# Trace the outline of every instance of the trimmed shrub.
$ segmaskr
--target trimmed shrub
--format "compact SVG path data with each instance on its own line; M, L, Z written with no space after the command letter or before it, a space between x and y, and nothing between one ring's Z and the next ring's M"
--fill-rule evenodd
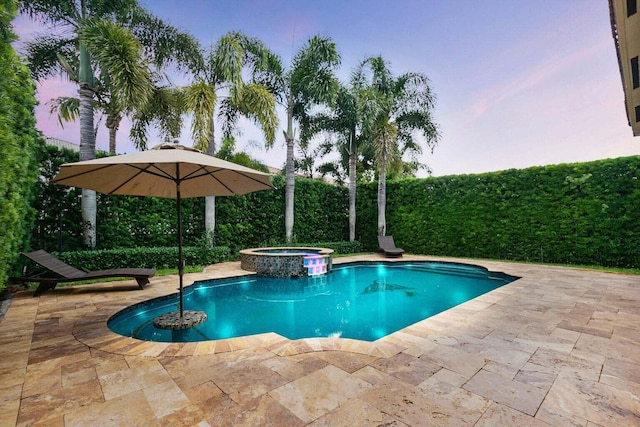
M135 248L68 252L56 255L63 261L80 269L87 271L126 267L139 268L153 268L158 269L177 268L178 262L178 247L161 247L149 248L139 247ZM185 265L208 265L231 260L232 257L228 247L222 247L189 246L183 248L183 254Z

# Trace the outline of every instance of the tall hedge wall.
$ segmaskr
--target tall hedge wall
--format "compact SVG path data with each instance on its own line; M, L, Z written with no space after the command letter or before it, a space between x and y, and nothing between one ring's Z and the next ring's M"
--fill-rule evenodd
M420 254L627 267L640 267L640 156L585 163L557 165L482 174L390 181L387 188L387 229L408 252ZM98 195L98 249L146 246L155 247L175 245L176 214L175 201L167 199ZM233 254L245 247L280 244L284 242L284 180L282 176L274 176L275 190L259 192L240 197L223 197L216 200L216 245L229 247ZM348 189L308 179L296 179L294 239L299 243L348 241ZM73 189L43 184L35 206L39 216L33 231L32 247L55 251L61 246L64 252L82 248L78 196ZM358 185L357 204L357 238L369 252L376 249L377 183ZM184 245L195 246L203 239L204 199L185 199L183 203ZM47 160L43 162L42 176L52 176L60 163L77 159L78 154L49 148Z
M110 196L98 194L97 249L175 246L177 221L175 200L146 197ZM220 197L216 199L216 227L215 246L228 246L233 253L247 247L282 244L285 240L284 219L284 177L274 175L273 184L277 188L237 197ZM42 178L38 187L38 196L34 206L37 213L37 220L32 232L32 247L52 251L75 251L83 248L79 196L79 190L68 187L47 184L62 163L78 161L78 153L48 146L40 171ZM294 235L296 242L336 242L348 240L348 194L346 188L331 185L315 180L297 179L296 186ZM183 241L185 246L197 246L204 237L204 198L182 199Z
M36 158L38 152L44 144L44 140L35 127L34 108L36 104L35 88L27 68L20 60L10 44L16 39L10 23L17 13L15 1L0 0L0 290L5 281L11 265L15 262L18 252L27 245L26 238L33 222L33 211L30 205L38 170Z
M640 156L583 163L557 165L474 175L453 176L395 181L387 183L387 234L394 235L397 244L411 253L558 263L584 264L634 268L640 265ZM376 245L376 184L372 183L358 187L358 238L368 250L374 250Z

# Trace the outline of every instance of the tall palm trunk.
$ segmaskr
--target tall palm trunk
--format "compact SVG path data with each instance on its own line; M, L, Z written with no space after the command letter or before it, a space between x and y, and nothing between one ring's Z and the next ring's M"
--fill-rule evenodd
M356 161L355 136L353 131L350 136L349 168L349 237L350 241L355 241L356 223Z
M80 148L79 157L80 161L95 159L95 142L93 114L93 90L86 83L80 85L79 94L80 138ZM83 224L83 241L85 246L89 249L94 249L96 245L96 226L97 206L96 195L95 191L82 189L81 209Z
M286 156L285 181L285 225L286 243L292 243L294 220L294 194L295 190L294 159L294 147L295 141L293 131L293 101L290 99L287 115L287 130L285 134L285 138L287 147Z
M400 158L397 149L397 145L398 131L395 123L390 123L388 119L388 115L385 115L379 124L376 133L377 135L375 139L376 147L376 159L378 171L378 236L386 236L386 179L387 171L391 165L396 165Z
M106 127L108 128L109 136L109 155L116 155L116 136L120 121L120 117L108 116L106 122Z
M215 223L216 219L215 210L215 196L205 197L205 230L208 242L211 247L215 244ZM216 146L214 136L214 120L212 117L209 133L209 143L207 147L206 153L212 156L214 156L216 152Z
M85 45L81 42L80 46L79 77L79 108L80 130L80 144L79 161L95 159L95 142L94 123L93 104L94 92L92 88L93 74L90 55ZM97 205L96 195L95 191L83 189L81 201L81 212L83 224L83 241L86 248L93 250L96 246L96 227Z
M215 225L216 217L215 210L216 200L215 196L206 196L205 199L205 227L207 239L210 246L215 246Z
M386 168L380 167L378 179L378 236L386 236Z

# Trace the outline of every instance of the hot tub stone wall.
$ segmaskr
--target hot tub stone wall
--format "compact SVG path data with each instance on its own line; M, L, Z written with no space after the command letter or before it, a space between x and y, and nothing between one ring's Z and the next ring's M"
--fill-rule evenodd
M259 256L257 255L241 255L241 267L243 270L250 271L256 271L256 261Z
M240 252L241 256L241 268L248 271L255 271L259 276L276 277L305 277L309 276L307 267L304 266L304 258L308 256L304 254L285 254L263 253L253 253L252 250L245 250ZM319 254L313 256L323 256L327 268L327 273L332 270L332 250L322 250ZM317 248L307 248L317 251ZM305 249L303 248L293 248L296 249ZM255 249L256 252L261 249Z
M256 272L258 275L272 277L295 277L306 276L306 270L303 266L303 255L297 256L287 256L279 257L277 256L261 257L256 258Z

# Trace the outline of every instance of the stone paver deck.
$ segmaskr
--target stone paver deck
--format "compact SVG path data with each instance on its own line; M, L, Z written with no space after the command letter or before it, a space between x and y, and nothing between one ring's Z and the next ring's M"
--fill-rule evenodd
M106 320L123 306L176 291L176 276L154 278L144 291L136 290L135 281L62 288L33 299L31 291L17 294L0 324L0 426L224 426L228 425L319 426L505 426L640 426L640 277L567 268L484 261L457 260L520 276L519 280L372 343L345 339L308 339L292 341L275 334L196 343L150 343L120 336L106 328ZM203 273L187 275L190 281L243 274L237 262L211 266ZM352 260L382 260L376 255L334 259L335 264ZM436 258L407 256L403 260Z

